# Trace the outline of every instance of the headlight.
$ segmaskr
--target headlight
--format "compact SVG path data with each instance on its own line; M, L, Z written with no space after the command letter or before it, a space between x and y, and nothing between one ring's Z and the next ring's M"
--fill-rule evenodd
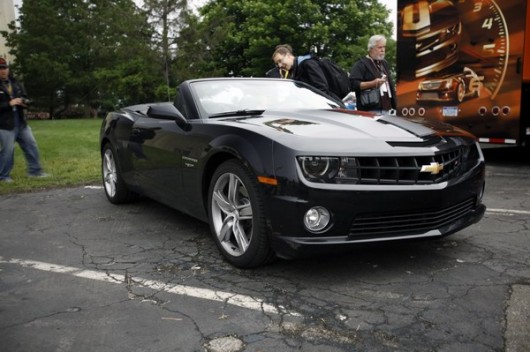
M450 89L452 86L452 79L445 79L447 80L443 80L441 86L442 89Z
M358 178L358 167L356 158L346 157L330 157L302 156L297 158L299 164L303 175L306 179L313 182L328 183L356 183Z
M301 167L305 175L306 175L310 178L319 178L326 179L333 178L337 174L338 170L339 158L321 157L302 157Z

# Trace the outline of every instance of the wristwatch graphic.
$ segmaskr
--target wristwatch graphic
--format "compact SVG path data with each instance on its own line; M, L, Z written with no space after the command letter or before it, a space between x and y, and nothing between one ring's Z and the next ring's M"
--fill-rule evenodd
M483 83L485 88L491 93L490 98L494 100L502 85L506 74L508 63L510 47L508 29L504 15L495 0L476 0L474 1L458 0L454 4L458 9L459 14L461 14L460 19L464 28L459 53L459 62L465 66L480 68L480 75L484 76Z

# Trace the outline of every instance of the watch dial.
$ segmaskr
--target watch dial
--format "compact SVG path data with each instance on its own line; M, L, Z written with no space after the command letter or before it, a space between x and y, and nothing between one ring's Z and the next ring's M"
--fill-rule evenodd
M486 94L492 99L495 99L505 78L507 68L510 49L509 36L506 20L500 8L494 0L469 1L461 0L455 3L459 13L466 14L465 16L461 16L461 21L465 29L462 38L462 44L460 50L460 62L474 68L481 69L484 77L483 82Z

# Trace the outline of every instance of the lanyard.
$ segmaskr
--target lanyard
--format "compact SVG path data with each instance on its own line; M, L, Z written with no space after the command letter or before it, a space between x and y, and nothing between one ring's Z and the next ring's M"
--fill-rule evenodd
M382 62L380 60L379 66L369 55L368 57L371 61L378 72L382 75L387 76L387 79L384 84L380 88L382 93L380 94L383 94L383 92L387 92L390 98L392 95L390 88L389 79L387 75L384 66Z
M7 91L11 98L13 95L13 88L11 83L8 79L7 83L5 82L2 83L4 87Z

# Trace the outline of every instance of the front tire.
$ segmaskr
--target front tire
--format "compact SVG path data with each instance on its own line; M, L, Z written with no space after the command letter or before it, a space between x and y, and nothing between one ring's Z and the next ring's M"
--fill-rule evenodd
M271 249L266 229L266 220L264 214L263 201L256 178L239 162L235 160L229 160L218 167L213 176L210 185L208 195L208 207L211 232L219 249L228 262L239 268L250 268L266 264L274 258L274 254Z
M111 144L107 143L104 147L102 153L102 179L106 195L109 201L114 204L118 204L133 201L135 194L129 190L122 177L116 159L116 154Z

